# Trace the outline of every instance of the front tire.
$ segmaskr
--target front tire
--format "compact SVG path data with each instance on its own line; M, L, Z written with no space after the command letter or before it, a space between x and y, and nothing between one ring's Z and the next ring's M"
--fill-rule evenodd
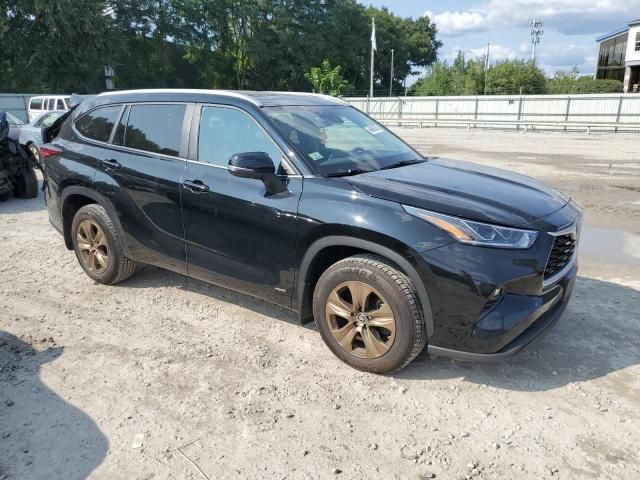
M317 328L328 347L339 359L356 369L374 373L386 374L399 370L412 361L422 350L426 343L426 328L416 291L412 281L395 266L382 257L371 255L357 255L339 261L327 269L318 280L314 293L313 308Z
M22 199L30 199L38 197L38 180L35 171L30 167L23 170L14 177L15 186L14 191L14 197Z
M72 223L71 232L73 247L79 262L86 274L98 283L112 285L123 281L132 276L136 268L135 262L127 258L124 254L121 235L103 207L95 204L90 204L79 209L75 215Z

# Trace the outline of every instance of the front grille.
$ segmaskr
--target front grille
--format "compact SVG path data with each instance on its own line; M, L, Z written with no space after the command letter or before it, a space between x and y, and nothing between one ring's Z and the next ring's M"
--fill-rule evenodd
M564 269L572 260L575 253L576 245L576 239L575 234L572 232L554 237L554 241L544 273L544 279L546 280L552 277L556 274Z

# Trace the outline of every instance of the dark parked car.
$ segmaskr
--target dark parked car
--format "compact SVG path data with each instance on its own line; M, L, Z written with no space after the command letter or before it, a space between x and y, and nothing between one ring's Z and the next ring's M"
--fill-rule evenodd
M175 90L145 90L103 94L86 100L47 129L42 152L49 217L90 278L105 284L116 284L133 275L137 264L152 264L265 299L299 312L300 323L314 321L326 344L344 363L371 372L390 372L406 366L426 345L432 354L477 361L508 358L555 324L569 301L577 270L576 248L582 216L570 198L526 176L473 164L439 158L425 158L364 113L334 98L308 94Z

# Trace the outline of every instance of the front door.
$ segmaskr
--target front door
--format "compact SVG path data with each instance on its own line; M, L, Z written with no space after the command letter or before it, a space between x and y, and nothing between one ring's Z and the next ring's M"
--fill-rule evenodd
M195 160L188 162L183 178L181 190L188 270L190 275L287 306L291 306L296 240L297 208L302 189L302 178L287 166L280 148L266 130L248 113L235 107L221 106L204 106L196 112L192 134L197 136L191 143L198 150L189 154ZM234 177L228 172L228 160L234 154L243 152L266 152L273 160L280 178L287 184L287 191L270 196L261 180Z

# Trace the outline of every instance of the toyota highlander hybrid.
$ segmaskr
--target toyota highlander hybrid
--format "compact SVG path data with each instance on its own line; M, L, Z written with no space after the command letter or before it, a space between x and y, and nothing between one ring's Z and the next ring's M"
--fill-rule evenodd
M510 357L552 327L567 306L577 272L576 252L581 220L580 208L565 195L529 177L471 163L421 155L377 122L339 99L309 94L191 90L143 90L101 94L84 100L47 129L41 155L44 166L44 188L50 219L91 279L109 285L128 279L140 264L154 265L267 300L298 312L301 324L313 321L329 349L345 363L367 372L388 373L406 366L426 346L431 354L479 362Z

